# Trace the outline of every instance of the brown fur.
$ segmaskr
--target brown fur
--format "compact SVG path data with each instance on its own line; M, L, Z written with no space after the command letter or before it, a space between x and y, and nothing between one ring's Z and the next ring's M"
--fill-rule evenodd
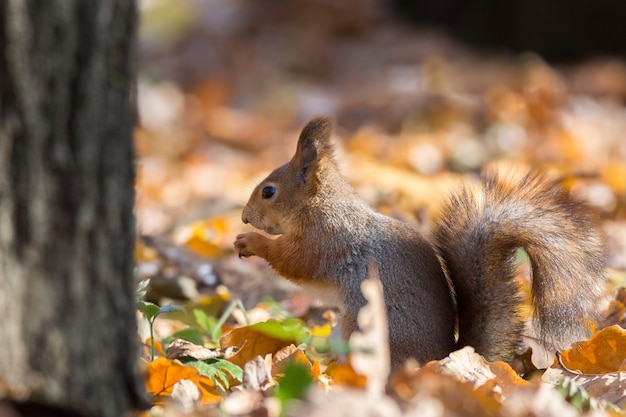
M583 336L585 330L583 322L599 291L603 262L600 237L588 213L560 188L538 176L528 175L519 184L509 187L492 175L485 176L483 197L478 197L466 189L454 196L443 211L443 219L435 228L435 244L428 243L413 226L377 213L363 201L341 175L333 157L332 124L327 118L317 118L308 123L300 135L296 152L291 161L275 170L255 188L242 214L243 221L278 237L269 239L255 232L238 235L235 246L240 256L261 256L284 278L311 289L323 298L338 299L342 313L341 327L346 338L356 327L356 315L365 302L359 286L368 275L367 266L370 261L376 262L382 282L388 318L392 365L397 366L410 356L422 362L443 357L456 348L454 337L457 316L453 293L458 304L459 345L470 344L490 359L506 358L520 340L522 325L516 314L519 303L511 258L515 249L522 246L528 253L534 270L533 295L542 336L547 344L560 348ZM267 186L276 190L272 197L262 195ZM454 284L450 289L444 268Z

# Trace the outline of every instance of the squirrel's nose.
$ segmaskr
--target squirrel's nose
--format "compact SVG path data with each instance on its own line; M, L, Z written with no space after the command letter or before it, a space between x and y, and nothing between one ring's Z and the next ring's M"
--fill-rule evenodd
M241 218L243 223L246 224L250 223L249 222L249 212L248 205L247 205L243 207Z

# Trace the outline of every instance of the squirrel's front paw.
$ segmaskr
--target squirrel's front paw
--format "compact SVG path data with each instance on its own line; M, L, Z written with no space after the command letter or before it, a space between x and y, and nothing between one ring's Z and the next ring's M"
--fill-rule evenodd
M240 258L253 256L257 254L254 249L254 241L259 238L263 237L257 233L253 232L248 232L250 233L240 234L236 237L236 241L234 242L234 246Z

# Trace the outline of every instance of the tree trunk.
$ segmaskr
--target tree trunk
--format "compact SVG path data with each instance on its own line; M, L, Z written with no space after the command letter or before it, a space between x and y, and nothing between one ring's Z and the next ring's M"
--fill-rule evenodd
M92 415L117 417L142 404L144 394L138 370L133 275L134 218L134 170L132 134L134 114L131 104L131 92L134 85L133 47L136 22L136 3L132 0L83 1L79 0L44 1L0 0L0 310L2 349L0 356L0 396L18 401L33 401L50 404Z

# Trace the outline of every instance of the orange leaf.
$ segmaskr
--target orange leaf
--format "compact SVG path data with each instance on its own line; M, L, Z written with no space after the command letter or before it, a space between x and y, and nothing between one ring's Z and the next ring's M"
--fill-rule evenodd
M154 261L158 259L158 253L152 248L146 246L141 240L137 239L135 242L135 258L137 262L149 262Z
M207 257L214 257L219 254L221 250L218 246L199 237L194 235L185 243L187 248L199 255Z
M612 162L614 163L609 163L603 168L602 177L605 182L616 192L622 194L626 193L626 164L624 163Z
M282 373L285 365L288 363L298 363L305 366L307 369L311 369L312 365L310 361L302 351L292 344L279 350L273 357L272 364L272 376L276 376Z
M166 356L164 352L162 344L158 341L154 340L154 346L155 352L159 354L160 356L164 357ZM151 346L152 338L148 337L146 340L144 344L146 349L146 356L149 357L150 355Z
M183 228L178 233L187 248L200 255L206 257L214 257L220 254L222 251L221 247L225 246L229 246L234 235L232 231L234 228L232 219L224 216L218 216L208 219L195 222Z
M216 388L214 383L208 378L199 374L199 371L194 367L182 365L178 362L163 358L159 358L146 365L146 390L155 397L155 403L160 404L171 395L176 383L184 379L191 381L198 387L202 395L201 402L205 404L216 403L221 401L222 397L216 394Z
M517 389L531 386L532 383L520 377L511 367L508 363L500 361L496 361L492 362L485 362L489 368L495 375L495 381L500 390L505 396L508 395Z
M561 355L561 362L563 366L570 370L575 370L584 374L594 374L609 373L619 371L626 371L626 331L618 326L614 325L603 329L593 335L588 341L576 343L571 349L564 351Z
M254 330L251 326L247 326L235 329L223 336L219 342L222 349L234 346L241 346L241 349L234 355L227 360L243 368L246 362L258 356L265 357L266 354L273 354L294 342L288 341L278 339L261 332Z
M366 386L367 380L364 376L357 374L349 363L341 363L331 362L328 366L325 372L332 380L335 383L359 388L363 388Z
M320 363L318 360L314 360L313 365L312 363L311 371L313 379L313 380L317 380L321 374Z

